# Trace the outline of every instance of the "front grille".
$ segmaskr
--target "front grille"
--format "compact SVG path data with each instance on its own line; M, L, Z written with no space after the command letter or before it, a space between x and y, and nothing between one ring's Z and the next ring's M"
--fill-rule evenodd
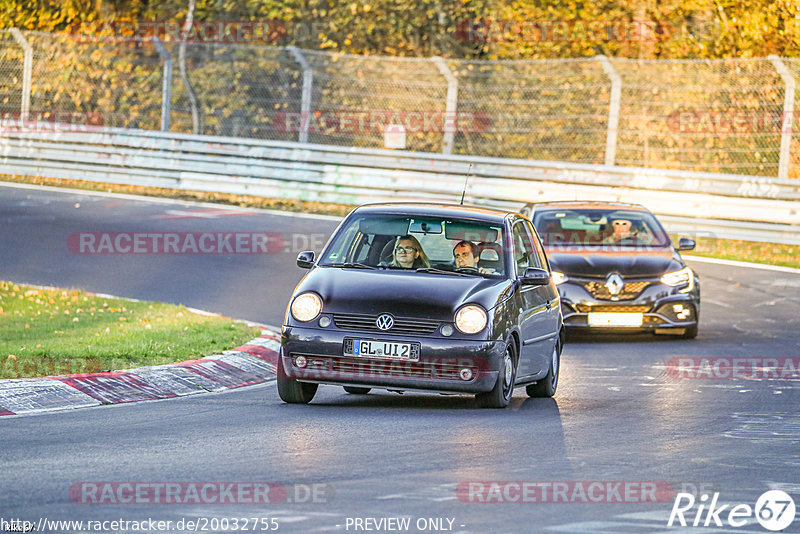
M629 282L625 283L621 291L618 295L612 295L605 285L605 282L590 281L581 283L596 299L609 300L616 296L619 300L628 300L636 298L646 287L652 283L651 281Z
M388 334L408 334L412 335L429 334L433 334L438 329L440 322L414 318L394 317L394 323L392 328L388 330L382 330L378 329L376 322L378 315L347 314L339 313L334 313L333 318L335 326L340 329L387 333Z
M312 356L307 357L307 365L305 371L307 378L317 377L321 379L346 380L350 378L367 378L371 379L392 378L403 378L460 380L460 369L467 368L472 369L473 377L478 377L480 370L476 365L462 365L437 361L423 362L415 362L403 360L369 359L363 358ZM293 364L295 359L298 354L292 354Z
M584 313L598 312L601 313L645 313L649 311L650 307L648 306L638 306L616 305L599 305L577 304L576 307L579 312Z

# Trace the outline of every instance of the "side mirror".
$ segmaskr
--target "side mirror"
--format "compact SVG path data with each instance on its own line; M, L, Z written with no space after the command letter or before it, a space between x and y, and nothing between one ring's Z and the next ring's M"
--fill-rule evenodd
M547 270L537 268L529 267L525 271L521 280L523 285L532 285L536 286L547 285L551 278Z
M305 269L309 269L313 266L315 258L315 251L303 251L298 254L296 262L297 262L297 266Z
M692 239L683 237L679 239L677 250L680 251L687 251L694 250L696 246L696 242Z

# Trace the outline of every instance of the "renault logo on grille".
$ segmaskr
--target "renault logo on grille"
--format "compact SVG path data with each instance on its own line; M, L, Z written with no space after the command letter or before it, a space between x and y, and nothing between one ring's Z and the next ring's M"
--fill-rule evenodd
M392 328L394 323L394 320L392 316L388 314L382 314L377 317L376 322L376 326L381 330L388 330Z
M614 273L609 275L605 285L608 290L610 294L615 296L620 294L624 286L624 283L620 275Z

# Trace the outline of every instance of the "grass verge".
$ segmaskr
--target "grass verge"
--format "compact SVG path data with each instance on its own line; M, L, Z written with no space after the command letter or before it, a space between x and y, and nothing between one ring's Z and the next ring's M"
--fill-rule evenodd
M0 362L0 379L94 372L164 364L194 359L240 346L260 334L260 329L227 318L195 314L182 306L118 298L107 298L76 290L31 287L6 281L0 281Z
M37 184L97 191L124 193L196 201L211 202L229 205L330 215L344 217L356 206L329 203L240 195L125 185L85 181L13 175L0 175L0 180L20 183ZM736 240L701 237L696 239L698 247L689 254L732 260L800 268L800 246ZM672 241L677 242L677 234Z

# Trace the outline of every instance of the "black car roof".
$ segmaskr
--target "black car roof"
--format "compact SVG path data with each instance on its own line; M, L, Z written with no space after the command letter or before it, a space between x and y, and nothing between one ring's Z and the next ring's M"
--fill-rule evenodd
M413 203L400 202L396 203L386 203L368 204L360 206L355 210L360 214L371 213L378 214L382 213L391 214L398 214L416 216L433 216L447 218L465 217L501 224L508 215L519 215L512 212L474 206L466 206L454 204L432 203Z

